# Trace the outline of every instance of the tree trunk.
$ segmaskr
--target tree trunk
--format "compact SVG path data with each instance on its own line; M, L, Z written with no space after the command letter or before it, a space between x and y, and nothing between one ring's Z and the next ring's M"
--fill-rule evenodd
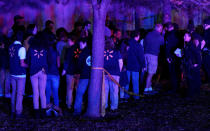
M100 117L101 98L102 84L102 70L93 68L103 68L104 64L104 51L105 33L105 24L106 12L106 8L105 8L98 6L94 7L93 5L93 30L92 57L92 68L91 73L90 86L88 92L88 106L87 110L86 115L90 117Z
M164 7L163 12L163 22L164 24L168 22L171 22L171 5L170 0L164 0L163 9Z

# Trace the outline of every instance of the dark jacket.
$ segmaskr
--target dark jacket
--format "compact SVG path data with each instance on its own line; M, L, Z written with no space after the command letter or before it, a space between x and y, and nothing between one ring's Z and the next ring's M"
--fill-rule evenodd
M48 70L47 57L47 50L44 48L38 48L30 47L28 51L27 58L27 59L29 66L30 72L30 76L31 76L39 72L40 71L44 71L46 74Z
M88 47L85 47L82 51L82 52L79 57L78 62L79 71L80 75L80 79L88 79L90 78L91 66L91 55L90 51Z
M178 47L178 41L179 43L178 38L176 34L176 32L174 29L173 31L167 32L165 38L166 49L165 50L166 54L166 58L170 58L173 59L177 57L175 55L174 52Z
M138 72L142 70L141 69L145 67L145 61L143 48L136 40L132 39L128 41L129 45L128 54L127 66L127 70L130 71Z
M10 66L10 74L13 75L24 75L26 74L26 70L23 66L22 68L20 64L20 59L18 55L19 49L24 46L20 45L21 44L12 44L11 46L10 44L9 50L10 58L9 56L10 60L9 58Z
M154 31L148 33L144 40L144 50L145 54L151 54L157 56L159 55L160 50L160 46L164 44L164 39L162 35L158 32L154 30Z

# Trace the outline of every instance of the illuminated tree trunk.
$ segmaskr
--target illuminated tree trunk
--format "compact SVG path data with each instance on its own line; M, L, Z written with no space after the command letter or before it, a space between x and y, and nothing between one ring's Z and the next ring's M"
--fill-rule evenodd
M163 6L164 4L163 9L163 23L171 22L171 5L170 0L164 0Z
M92 68L91 73L90 86L88 92L88 106L87 110L86 115L90 117L100 117L101 98L102 80L102 70L98 69L101 68L103 68L104 62L104 53L105 33L105 22L108 5L109 5L111 0L92 0L93 10L93 30L92 57Z

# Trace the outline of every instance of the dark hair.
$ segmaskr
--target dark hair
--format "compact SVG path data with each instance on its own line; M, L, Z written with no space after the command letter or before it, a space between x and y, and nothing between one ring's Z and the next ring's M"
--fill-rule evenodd
M106 37L105 42L105 50L112 49L114 48L114 44L113 40L109 37Z
M84 26L88 26L86 25L91 24L91 22L87 20L87 21L84 22Z
M84 38L79 38L78 43L81 42L85 43L86 42L87 44L88 40L85 36Z
M76 42L77 37L74 35L70 33L69 35L68 33L68 39L70 39L72 41Z
M114 29L114 32L112 33L116 34L118 31L122 31L119 29Z
M45 27L47 27L51 24L54 24L54 22L50 20L47 20L45 23Z
M42 39L44 39L42 34L40 33L42 32L38 32L30 42L30 47L31 47L35 49L40 49L47 48L46 43L44 43L44 40Z
M22 31L18 31L15 36L15 40L22 42L24 37L24 32Z
M173 27L174 27L173 23L169 22L167 23L166 24L165 26L168 28Z
M36 25L34 24L30 24L27 26L26 33L27 37L28 36L33 34L34 29Z
M139 34L140 36L140 32L138 31L134 31L131 33L131 37L134 38L138 36Z
M56 30L56 36L59 38L57 39L61 39L63 37L67 37L67 32L65 28L62 27Z

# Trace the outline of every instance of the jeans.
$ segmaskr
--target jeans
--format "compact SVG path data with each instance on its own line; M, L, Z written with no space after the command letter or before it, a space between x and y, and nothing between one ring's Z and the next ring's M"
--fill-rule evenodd
M10 75L8 70L6 69L0 69L0 94L3 95L10 94Z
M110 92L110 97L111 105L110 103L111 110L114 110L118 108L118 95L119 89L118 85L113 82L108 76L105 76L105 98L106 104L105 108L109 107L108 106L108 102L109 90ZM111 76L119 83L119 78L121 77L114 75Z
M31 75L31 80L33 91L33 99L34 109L39 109L39 96L41 100L41 106L44 110L46 107L46 96L45 92L46 88L47 75L42 71L39 71L39 72L35 74L32 77Z
M85 92L87 89L89 81L89 79L81 79L80 78L78 87L76 91L76 96L74 108L74 112L77 113L81 113L82 112L82 108L83 96Z
M12 88L11 104L12 112L16 112L17 114L21 114L23 109L22 100L23 102L23 96L25 89L25 83L26 79L25 78L21 78L12 76L10 77Z
M68 108L72 108L71 107L73 100L73 96L74 82L74 76L72 75L66 75L67 88L66 103Z
M58 94L59 84L59 78L60 80L59 76L55 75L47 75L47 79L46 92L46 100L47 104L51 104L50 103L51 94L53 93L53 97L54 103L55 106L59 106L59 98Z
M130 82L130 77L132 77L133 92L137 94L139 94L139 72L137 72L127 71L128 81L128 83L125 87L125 88L128 92L129 88ZM125 98L129 98L129 96L126 92L125 94ZM134 99L139 99L139 96L134 96Z

